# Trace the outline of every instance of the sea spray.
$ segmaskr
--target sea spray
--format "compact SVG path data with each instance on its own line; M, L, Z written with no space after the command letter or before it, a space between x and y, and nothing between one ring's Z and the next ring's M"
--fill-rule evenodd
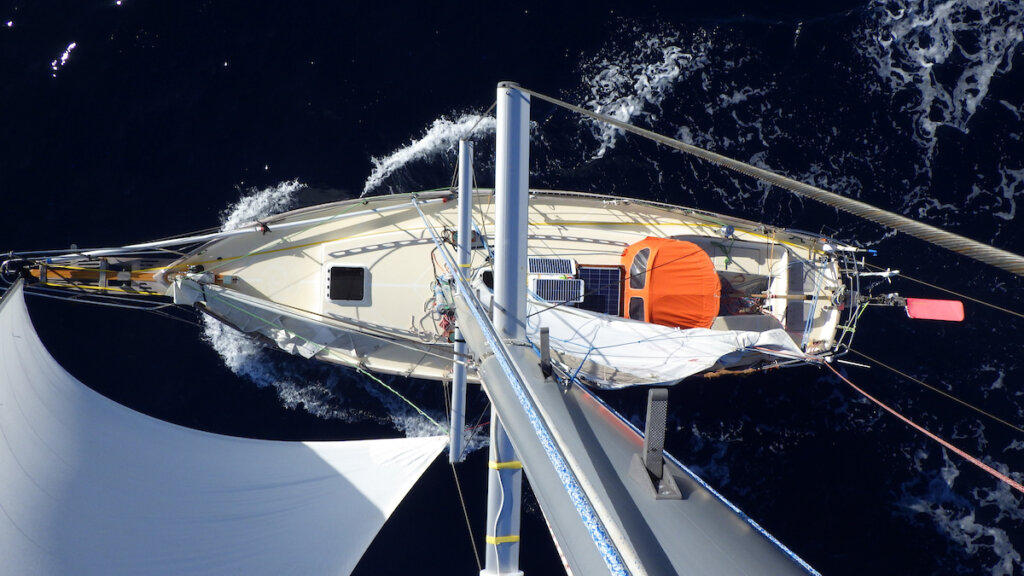
M246 191L238 201L221 212L220 217L222 225L221 229L225 231L236 229L248 223L279 213L286 211L294 205L296 193L307 187L296 179L282 182L276 185L262 189L253 188Z
M341 400L333 394L329 385L311 380L308 374L299 374L273 357L274 352L265 348L256 340L207 315L202 315L203 338L218 354L224 363L232 372L261 387L270 387L275 389L284 406L293 409L301 407L310 413L321 418L339 419L351 422L366 419L361 411L343 410Z
M489 115L485 117L472 114L465 114L453 120L443 116L435 120L421 137L385 156L371 158L374 168L367 178L361 195L364 196L378 189L394 174L411 163L431 160L437 156L457 150L460 139L492 133L495 129L495 119ZM387 191L391 193L397 192L394 187L388 187ZM406 192L416 190L396 190Z
M872 5L869 25L860 46L862 53L873 62L876 71L895 98L915 120L915 139L931 153L935 146L938 128L945 126L967 133L971 119L987 97L993 78L1012 69L1013 58L1024 37L1024 4L1017 2L993 2L989 0L953 0L942 2L927 0L876 0Z
M975 185L966 200L977 211L990 212L993 217L1006 221L1014 220L1017 214L1016 207L1017 197L1024 195L1024 169L1013 169L1001 165L999 171L1000 182L994 186L987 186Z
M695 51L682 48L679 36L673 33L647 33L636 40L624 51L616 47L604 50L596 57L583 65L582 72L588 94L586 107L624 122L633 123L639 121L649 124L657 120L663 102L673 91L676 85L694 71L708 64L704 54L709 47L706 42L699 44ZM592 133L599 145L593 157L602 158L624 133L621 129L602 123L591 123Z
M1001 483L991 488L970 488L962 483L957 487L960 470L944 449L941 453L944 465L936 471L928 466L929 451L920 450L915 453L915 465L920 475L902 486L902 497L898 504L902 513L912 521L925 519L956 545L956 551L965 556L958 571L969 572L968 565L982 560L993 576L1010 576L1024 569L1021 554L1015 549L1009 533L1001 525L1014 524L1018 526L1024 523L1024 508L1011 488ZM1004 473L1009 471L1003 463L987 462ZM960 494L965 489L970 495ZM966 561L968 555L974 562Z
M274 388L284 407L291 409L301 409L319 418L340 420L348 423L371 422L390 426L403 432L407 436L430 436L439 434L439 430L419 413L376 383L343 368L320 363L310 363L284 354L276 349L265 347L257 340L204 314L202 318L203 338L218 354L224 363L232 372L262 388ZM443 421L444 415L435 411L427 413L436 420Z

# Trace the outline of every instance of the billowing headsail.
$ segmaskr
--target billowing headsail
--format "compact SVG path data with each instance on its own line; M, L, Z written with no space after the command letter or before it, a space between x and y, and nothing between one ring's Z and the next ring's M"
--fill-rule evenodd
M445 437L338 442L281 442L235 438L197 431L153 419L120 405L91 390L61 368L43 346L32 327L19 283L0 301L0 556L4 573L17 574L349 574L387 518L444 446Z

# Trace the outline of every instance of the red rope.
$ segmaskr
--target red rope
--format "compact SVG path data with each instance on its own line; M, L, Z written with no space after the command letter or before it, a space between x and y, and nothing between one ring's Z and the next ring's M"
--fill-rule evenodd
M973 456L946 441L917 424L859 388L841 374L830 364L824 363L831 371L847 384L866 398L918 431L947 448L994 477L1019 492L1024 493L1024 485L1014 480L1007 475L1000 472Z

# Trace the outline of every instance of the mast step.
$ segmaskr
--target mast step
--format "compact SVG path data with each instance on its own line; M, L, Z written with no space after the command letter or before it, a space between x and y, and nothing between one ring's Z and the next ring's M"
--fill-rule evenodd
M667 414L668 390L664 388L654 388L649 390L643 449L643 454L634 454L630 466L630 474L635 480L648 487L655 499L682 499L682 494L672 476L665 473L664 443Z
M661 478L656 478L652 476L638 454L635 453L630 463L630 477L635 481L648 488L648 494L656 500L683 500L683 495L672 474L663 474Z

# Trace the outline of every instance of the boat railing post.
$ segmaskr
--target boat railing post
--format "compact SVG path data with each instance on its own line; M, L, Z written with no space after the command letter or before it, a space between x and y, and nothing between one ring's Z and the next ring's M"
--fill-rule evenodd
M528 206L529 124L530 99L516 84L504 82L498 85L496 110L495 219L493 323L500 338L508 342L523 343L526 337L526 299ZM519 575L519 540L522 468L496 411L492 409L488 493L486 562L482 576Z
M467 346L461 331L457 326L454 333L455 348L454 354L453 385L451 395L449 460L451 464L464 460L465 444L464 434L465 424L465 409L467 378L466 360L467 356ZM473 143L460 139L459 148L458 196L459 219L458 238L458 270L454 272L465 278L470 266L472 243L472 165Z

